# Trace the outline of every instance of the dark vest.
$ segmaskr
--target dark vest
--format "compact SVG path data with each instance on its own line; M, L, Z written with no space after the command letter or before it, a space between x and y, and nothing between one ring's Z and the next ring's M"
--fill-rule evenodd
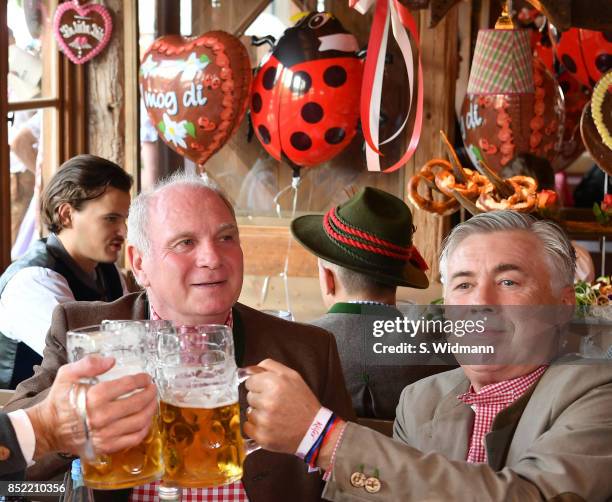
M27 267L41 267L53 270L65 278L74 296L77 301L112 301L122 296L123 292L118 271L114 264L99 263L96 268L98 283L78 266L66 251L61 243L53 233L48 238L37 241L25 255L10 265L0 277L0 297L8 283L16 273ZM33 375L33 366L41 363L42 357L23 342L18 342L7 337L0 333L0 388L14 389L18 383Z

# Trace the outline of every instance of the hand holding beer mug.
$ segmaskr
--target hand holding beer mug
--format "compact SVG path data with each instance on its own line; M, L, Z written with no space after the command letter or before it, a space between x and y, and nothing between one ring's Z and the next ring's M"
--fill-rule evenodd
M135 321L111 323L74 330L67 333L67 348L69 361L74 362L89 354L115 357L115 365L108 371L97 378L84 381L71 387L70 403L80 417L85 434L85 439L81 455L84 480L88 487L99 489L118 489L136 486L161 478L164 469L161 453L161 439L159 429L159 415L155 414L148 434L139 445L108 455L98 454L91 436L92 432L89 418L93 401L88 394L88 390L94 383L113 381L125 376L147 373L147 342L148 328L146 323ZM140 389L118 397L108 405L122 407L122 400L136 399ZM111 422L108 427L114 427Z
M238 401L238 385L249 376L249 370L236 368L233 340L231 329L223 325L179 326L176 335L159 335L158 342L157 381L161 402L161 423L165 472L162 485L169 487L202 488L227 484L242 479L244 455L259 448L252 441L243 439L240 424L240 409Z

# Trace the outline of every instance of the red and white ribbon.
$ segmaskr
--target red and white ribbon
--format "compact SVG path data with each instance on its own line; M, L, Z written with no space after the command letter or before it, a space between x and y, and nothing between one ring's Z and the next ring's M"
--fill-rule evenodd
M408 9L397 0L349 0L349 5L364 15L375 2L375 12L368 45L361 95L361 122L366 145L366 158L369 171L382 171L380 164L380 146L392 141L402 133L406 127L412 108L416 105L415 123L410 134L410 140L407 148L399 161L383 170L387 173L397 170L407 162L415 151L419 141L422 127L423 105L423 83L420 53L418 57L418 64L415 64L413 57L413 42L418 52L419 36L415 21ZM379 126L383 79L389 26L403 56L408 78L411 100L405 120L395 133L383 141L379 141ZM418 78L415 92L415 72Z

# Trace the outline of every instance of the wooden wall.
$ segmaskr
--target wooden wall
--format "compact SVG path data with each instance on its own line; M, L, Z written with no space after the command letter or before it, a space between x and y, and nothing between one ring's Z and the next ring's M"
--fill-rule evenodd
M87 65L88 93L89 151L124 165L133 173L137 174L137 109L135 72L137 0L107 0L106 5L113 11L114 31L110 44L103 54ZM415 155L405 168L393 175L370 174L366 172L360 162L354 162L362 156L360 140L336 160L340 168L332 173L337 176L346 175L348 189L374 183L403 197L407 178L426 161L442 154L439 133L440 128L452 137L454 130L455 83L457 73L458 12L455 6L435 29L429 29L428 10L415 12L420 29L425 94L424 121L421 141ZM274 308L286 304L282 273L289 241L288 219L273 225L253 226L252 221L247 219L240 223L246 259L246 273L243 301L260 308ZM324 312L318 293L315 259L293 242L290 247L289 274L291 302L298 318L307 319ZM237 182L244 178L257 159L266 155L255 139L249 148L244 148L247 126L246 121L225 148L211 160L211 173L218 175L229 168L234 171L225 181L231 187L232 175ZM448 227L448 220L415 210L416 239L415 243L431 266L430 275L433 283L438 280L437 257L441 241ZM246 1L227 2L235 7L219 21L223 26L213 25L213 17L206 15L206 8L193 12L194 33L220 27L241 33L265 2L248 2L250 11L246 12ZM328 2L328 6L357 37L363 46L367 42L371 13L364 17L349 8L343 2ZM420 292L408 290L399 296L427 302L440 295L440 284L433 284L431 290ZM318 174L313 172L302 193L316 192L315 188L325 183L325 168ZM278 165L278 185L282 186L290 181L290 171ZM387 105L390 109L403 107L406 97L397 92L398 101ZM398 78L399 69L387 69L387 79ZM338 197L347 197L338 189ZM350 173L357 168L357 176Z

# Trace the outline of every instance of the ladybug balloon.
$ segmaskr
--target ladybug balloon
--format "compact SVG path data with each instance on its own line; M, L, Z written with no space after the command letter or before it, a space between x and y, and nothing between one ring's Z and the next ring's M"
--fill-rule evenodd
M555 48L556 56L564 67L581 83L592 89L595 83L600 79L603 74L612 68L612 31L603 32L574 28L561 32L551 25L550 34Z
M293 27L286 30L271 52L262 62L255 77L251 97L251 117L256 135L266 150L277 160L284 158L294 167L313 166L323 163L336 155L348 145L356 132L360 111L360 91L362 76L362 63L356 54L358 47L356 38L344 29L334 16L326 12L307 14Z

